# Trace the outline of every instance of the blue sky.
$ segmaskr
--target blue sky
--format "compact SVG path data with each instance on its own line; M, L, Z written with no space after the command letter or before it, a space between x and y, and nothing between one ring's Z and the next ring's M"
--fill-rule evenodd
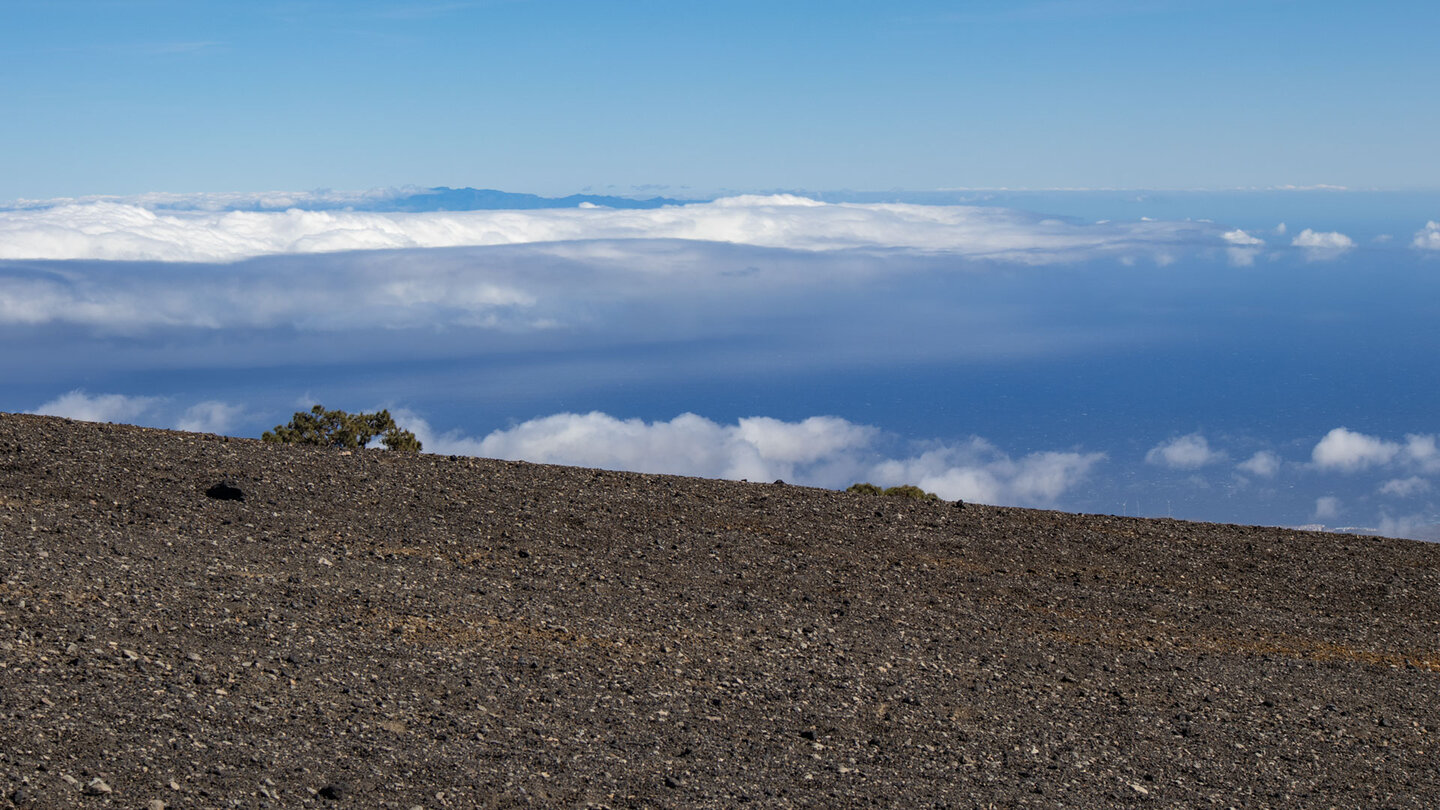
M1440 183L1432 136L1440 122L1433 95L1440 7L1420 2L1050 0L1046 2L579 2L531 0L465 2L106 0L8 0L0 30L0 103L12 124L0 131L0 200L155 191L350 189L410 184L491 187L559 195L587 189L637 190L924 189L959 187L1218 188L1330 184L1361 188L1436 188Z

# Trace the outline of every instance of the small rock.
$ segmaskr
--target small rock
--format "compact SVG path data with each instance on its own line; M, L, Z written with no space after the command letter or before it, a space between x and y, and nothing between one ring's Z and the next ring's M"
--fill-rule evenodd
M31 797L27 791L22 788L18 788L11 793L9 798L14 805L23 805L29 802Z
M165 810L166 806L165 802L159 799L151 799L146 806L146 810Z
M1143 786L1137 783L1131 782L1128 786L1141 795L1148 795L1150 791Z
M805 739L812 741L816 739L816 731L807 729L800 732L800 736Z
M108 795L112 793L112 789L103 779L96 777L86 784L82 791L88 795Z
M68 774L63 773L59 776L66 782L73 787L79 787L80 783L78 779Z
M673 777L667 775L664 780L665 787L674 789L681 787L681 782Z
M213 499L222 500L243 501L245 498L245 493L240 488L229 481L223 481L212 486L205 492L206 496Z
M343 799L348 792L345 785L339 782L327 784L318 791L319 796L328 800L337 801Z

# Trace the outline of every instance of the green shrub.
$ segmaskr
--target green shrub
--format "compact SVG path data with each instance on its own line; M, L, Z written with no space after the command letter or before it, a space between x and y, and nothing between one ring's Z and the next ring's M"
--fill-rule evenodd
M885 489L883 493L886 496L901 497L916 500L923 500L934 501L939 500L938 496L933 493L927 492L914 485L901 485Z
M880 495L884 494L884 490L878 486L868 483L855 483L845 491L853 493L873 495Z
M339 410L328 411L318 404L308 412L296 412L288 425L279 425L261 435L262 441L273 443L311 445L351 449L363 448L379 435L383 444L389 450L416 452L421 450L421 444L412 431L400 430L387 410L371 413L352 414Z
M901 485L883 489L867 482L854 484L845 491L853 493L899 497L917 500L939 501L939 497L933 493L927 492L914 485Z

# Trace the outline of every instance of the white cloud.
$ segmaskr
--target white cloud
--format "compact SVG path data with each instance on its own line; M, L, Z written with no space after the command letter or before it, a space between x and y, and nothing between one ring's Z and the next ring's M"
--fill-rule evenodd
M106 200L0 211L0 259L85 259L223 262L267 254L538 243L580 240L675 239L713 241L810 251L850 249L898 249L1037 263L1101 256L1168 255L1178 245L1236 245L1212 222L1145 222L1086 224L1044 218L1016 210L991 207L896 204L828 204L789 195L735 197L705 203L636 210L593 208L407 213L291 209L283 211L157 211L141 205Z
M1407 434L1406 441L1401 457L1408 463L1426 473L1433 473L1440 472L1440 447L1437 447L1437 437L1432 434Z
M1403 479L1393 479L1385 482L1379 489L1380 494L1390 495L1403 498L1430 491L1431 485L1427 480L1416 476L1411 476Z
M1341 503L1340 499L1334 496L1322 496L1316 500L1314 514L1314 518L1318 520L1331 520L1339 516L1341 509Z
M1319 468L1350 472L1390 463L1401 452L1401 445L1339 427L1332 430L1316 444L1312 451L1312 461Z
M1432 542L1436 540L1437 528L1437 516L1418 513L1402 516L1393 516L1383 513L1379 522L1378 531L1381 535L1390 537L1424 539Z
M167 397L135 396L116 394L89 394L79 388L46 402L28 413L61 417L90 422L109 422L167 428L195 432L222 433L230 429L245 411L242 407L215 400L202 401L179 411Z
M1199 433L1192 433L1160 444L1148 451L1145 458L1148 463L1160 465L1174 469L1191 470L1224 460L1226 454L1211 449L1206 438Z
M1323 260L1332 259L1354 248L1356 244L1350 237L1338 232L1319 232L1309 229L1305 229L1292 239L1292 245L1302 249L1308 259L1315 260Z
M1051 503L1082 481L1105 456L1101 453L1055 452L1037 452L1015 459L982 439L973 438L968 443L938 447L911 458L887 460L872 466L871 476L878 485L889 486L911 483L946 498L995 504L1041 505Z
M1421 230L1416 233L1412 242L1412 246L1419 249L1440 251L1440 222L1430 220Z
M187 409L175 424L176 429L183 431L222 434L229 430L244 413L244 409L240 406L234 405L219 401L211 400L195 404Z
M273 258L225 266L153 265L137 268L88 263L40 268L0 268L0 324L72 323L121 333L156 327L189 327L209 329L293 326L306 329L427 327L449 324L472 325L534 325L535 296L521 288L523 274L498 270L458 257L418 257L368 254L354 257ZM531 270L546 262L543 257L531 263Z
M1265 243L1262 239L1256 237L1241 229L1235 229L1224 232L1221 236L1224 241L1230 245L1226 250L1229 261L1236 266L1252 266Z
M398 411L397 421L417 434L428 451L635 471L761 481L781 479L791 483L840 488L862 480L885 486L913 484L946 498L990 503L1048 505L1076 486L1105 455L1099 453L1041 452L1015 459L979 437L960 443L933 443L917 454L888 458L881 448L881 430L827 415L791 422L765 417L742 418L733 425L723 425L691 413L666 421L622 420L603 413L564 413L533 419L477 440L456 433L438 434L413 413Z
M1273 477L1280 469L1282 461L1278 455L1269 451L1259 451L1243 462L1237 464L1237 468L1254 475L1266 478Z
M82 421L103 422L134 423L153 408L162 399L155 397L131 396L116 394L89 395L78 388L41 405L28 413L68 418Z

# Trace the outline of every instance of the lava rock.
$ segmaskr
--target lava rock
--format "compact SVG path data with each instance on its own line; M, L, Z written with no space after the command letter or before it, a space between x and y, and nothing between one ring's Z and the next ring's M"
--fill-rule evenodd
M245 497L244 491L230 481L223 481L208 488L205 493L207 497L218 500L237 501L244 501Z

